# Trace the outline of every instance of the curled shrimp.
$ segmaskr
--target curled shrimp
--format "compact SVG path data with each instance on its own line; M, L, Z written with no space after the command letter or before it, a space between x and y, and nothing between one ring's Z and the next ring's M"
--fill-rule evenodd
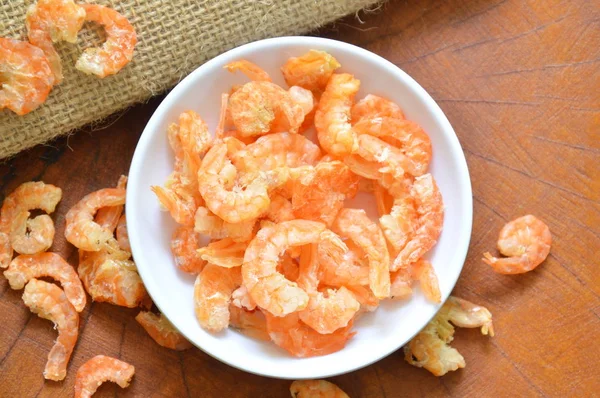
M115 230L119 224L122 214L124 206L122 205L118 205L116 206L112 206L100 208L96 213L94 221L103 227L111 231ZM120 175L116 188L125 190L127 185L128 176Z
M157 315L148 311L142 311L134 318L146 331L157 344L170 349L179 351L187 349L192 347L192 344L183 337L174 327L163 314Z
M331 55L323 51L311 50L301 56L289 58L281 69L286 83L290 86L300 86L319 95L325 88L334 71L342 65Z
M351 110L351 119L353 125L364 118L370 119L380 117L389 117L401 120L405 119L404 114L399 106L390 100L371 94L369 94L354 105Z
M268 312L263 312L266 318L268 334L274 343L296 357L308 357L326 355L341 350L355 333L351 331L353 321L349 322L347 326L339 329L330 334L324 335L319 333L301 321L298 313L292 313L281 317L272 315Z
M398 178L404 175L404 168L406 161L406 157L399 149L380 139L369 135L359 135L357 139L358 145L357 155L372 163L377 163L381 165L377 172L384 174L388 174Z
M493 257L488 251L484 255L483 261L492 267L494 271L503 274L516 274L528 272L534 269L545 260L549 253L552 239L550 231L547 225L542 221L532 215L528 215L518 218L506 224L500 231L498 243L498 249L507 258L499 258Z
M134 48L137 42L137 37L134 28L125 17L113 9L103 6L95 4L82 4L81 6L85 11L85 21L90 22L94 22L104 27L107 37L105 43L99 48L90 48L86 49L76 62L76 68L82 72L89 74L93 74L101 78L117 73L132 60Z
M127 224L125 214L123 214L119 219L116 229L116 236L118 244L121 250L126 251L131 253L131 248L127 228Z
M411 195L415 201L417 216L417 227L414 235L400 252L392 264L391 271L395 271L401 267L405 267L415 262L434 246L442 230L444 215L444 207L442 198L434 179L430 174L426 174L416 178L411 189Z
M27 182L22 184L6 197L2 206L0 218L0 234L3 242L7 242L0 246L2 253L0 253L0 268L6 268L12 259L13 249L11 238L17 238L17 249L27 252L31 254L47 249L52 240L49 235L53 235L53 226L50 231L48 216L40 215L29 222L29 234L30 240L22 231L24 222L27 230L29 210L40 209L48 213L53 213L62 196L62 190L56 186L39 181L40 182ZM30 245L36 237L42 237L41 242L32 246ZM15 219L20 227L13 231ZM18 241L23 237L23 241Z
M318 222L303 220L292 220L269 226L263 227L251 242L246 250L242 267L242 275L244 284L247 288L252 299L262 308L276 316L283 316L303 309L307 306L309 297L305 291L295 282L290 281L276 270L280 259L280 253L284 253L287 248L318 242L321 232L325 230L325 225Z
M412 278L419 281L422 291L427 299L435 303L441 303L441 295L438 282L438 278L432 265L429 261L421 259L411 266L411 270Z
M63 79L62 67L59 55L54 48L52 43L63 40L72 43L76 42L78 33L82 28L86 15L86 11L82 6L78 5L72 0L39 0L28 8L26 16L26 24L29 42L43 50L49 62L53 74L55 78L55 84L60 84Z
M349 155L355 152L358 148L356 136L350 123L350 115L353 99L358 90L361 82L349 74L333 74L330 79L324 92L320 100L316 111L314 120L319 142L325 151L332 155L337 156Z
M270 82L272 81L268 73L261 68L255 64L247 60L243 59L242 60L234 61L227 64L224 68L233 73L237 71L241 71L243 73L249 78L254 81L263 81Z
M409 239L414 236L417 225L417 221L418 217L414 198L411 194L411 190L413 183L413 179L407 175L405 178L389 180L383 179L382 183L389 189L388 193L382 185L378 184L375 193L379 208L381 206L379 222L384 234L394 253L396 255L404 248ZM388 197L394 199L390 209Z
M244 137L262 135L270 132L287 131L291 133L297 133L304 119L304 112L302 107L295 102L287 91L273 83L266 81L253 81L245 84L231 95L229 103L232 120L238 132ZM276 124L277 130L272 130Z
M276 223L292 220L296 218L293 211L293 207L291 201L284 196L279 194L275 194L271 196L271 203L267 213L266 212L266 217L270 220Z
M79 315L62 290L54 284L48 283L34 278L29 281L25 287L23 295L23 300L26 306L34 313L40 317L52 321L58 331L58 337L48 356L48 360L44 372L44 376L46 379L58 381L65 379L67 365L78 337Z
M54 224L50 216L46 215L41 215L29 220L30 212L23 210L13 219L13 223L11 228L10 239L12 243L12 248L17 252L23 254L34 254L46 251L52 246L55 233Z
M55 81L50 65L43 51L39 48L26 42L5 38L0 38L0 75L2 75L2 84L0 88L0 110L6 107L18 115L24 115L32 111L45 102Z
M290 387L290 393L293 398L350 398L347 394L336 385L325 380L299 380L293 382Z
M414 366L423 367L438 377L466 366L465 360L459 352L447 344L453 340L454 328L450 322L459 327L470 328L480 327L483 335L494 335L491 313L485 308L459 298L450 296L433 320L414 338L404 348L406 362Z
M369 286L371 290L377 298L381 299L389 297L390 293L390 259L385 238L381 230L377 224L370 220L365 211L361 209L342 209L338 215L332 227L333 231L350 239L365 252L369 265Z
M319 259L317 251L318 245L314 243L304 247L300 259L300 273L297 284L309 294L309 301L307 307L298 313L300 320L321 334L330 334L341 328L346 327L352 320L360 307L359 303L351 292L343 286L338 289L327 289L324 293L317 290L319 283L318 275L319 265Z
M110 357L102 355L97 355L86 362L78 369L75 377L74 394L74 398L88 398L92 396L103 382L110 381L117 383L122 388L127 388L135 372L134 366L120 360Z
M203 260L208 263L228 268L238 267L242 265L245 251L248 245L248 242L236 242L230 238L226 238L221 240L213 242L208 245L197 250L197 252Z
M287 181L288 176L286 168L280 168L267 172L262 172L247 184L240 184L237 170L227 156L228 152L227 143L218 143L211 148L202 161L201 171L198 175L200 193L204 199L208 208L215 214L227 222L232 223L238 223L258 218L269 209L270 201L268 190L281 185Z
M353 130L357 135L366 134L382 139L398 148L405 156L402 167L407 172L414 176L420 176L426 173L432 156L431 140L419 125L413 122L392 117L385 116L373 118L364 118L358 121L353 127Z
M11 263L9 267L4 273L12 289L22 289L31 278L50 277L60 282L66 296L77 312L81 312L85 306L86 302L85 292L81 282L74 268L69 264L57 253L48 252L32 255L21 255L16 257Z
M237 242L242 242L250 240L252 238L256 221L255 219L250 219L246 221L238 223L229 223L217 216L204 206L200 206L196 211L195 216L194 231L204 235L212 239L219 239L230 238Z
M259 310L249 311L230 305L230 319L229 323L230 327L252 338L264 341L270 341L270 337L267 332L265 315Z
M363 265L362 259L358 258L354 251L349 249L340 236L329 230L322 232L318 247L317 253L319 261L319 279L325 284L338 287L348 285L369 285L369 269L368 265Z
M229 326L230 314L229 310L232 292L241 285L240 267L226 268L211 264L207 264L197 277L194 286L194 300L196 317L201 327L210 332L216 333L225 329Z
M174 231L171 241L171 250L176 264L178 268L185 272L192 273L197 273L201 272L206 263L200 256L197 251L200 247L200 242L198 236L191 227L181 226Z
M242 285L232 292L231 305L238 308L242 308L247 310L252 311L256 309L256 304L252 298L249 294L246 286Z

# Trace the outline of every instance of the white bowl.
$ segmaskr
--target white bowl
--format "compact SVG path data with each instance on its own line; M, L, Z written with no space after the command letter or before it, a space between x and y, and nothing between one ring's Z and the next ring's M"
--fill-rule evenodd
M447 298L459 277L466 255L472 227L472 193L466 161L458 140L449 122L439 107L423 88L404 72L388 61L368 51L342 42L312 37L284 37L254 42L231 50L211 60L198 68L177 85L159 106L148 123L137 145L130 169L126 208L129 234L134 257L145 285L155 303L181 333L204 352L229 365L255 374L286 379L323 378L352 371L373 363L395 351L406 343L429 322L439 308L426 300L417 288L411 299L406 301L385 300L376 311L362 316L355 324L354 330L358 332L341 351L326 356L307 358L294 358L274 344L253 340L231 329L219 334L208 333L200 327L194 315L193 294L194 277L177 270L169 248L170 239L176 225L168 213L161 211L157 200L150 189L150 185L162 185L173 169L173 155L167 142L167 125L177 121L180 112L191 109L199 113L213 132L218 120L221 93L228 92L232 84L242 84L248 80L240 73L232 74L223 69L224 64L243 58L255 62L270 73L276 83L285 84L279 69L289 57L301 55L312 48L330 52L342 65L341 71L354 74L362 83L357 99L369 93L381 95L399 103L408 118L420 124L432 139L433 157L430 169L442 193L445 205L444 228L438 243L428 255L438 275L443 301Z

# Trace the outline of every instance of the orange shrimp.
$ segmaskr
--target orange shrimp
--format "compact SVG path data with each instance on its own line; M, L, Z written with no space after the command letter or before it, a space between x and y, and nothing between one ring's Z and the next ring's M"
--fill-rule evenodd
M340 237L332 231L326 230L321 235L317 253L319 261L319 279L325 284L337 287L348 285L369 285L369 267L362 264L362 259L358 258L354 251L350 250Z
M134 28L125 17L113 9L103 6L95 4L82 4L81 6L85 11L85 21L90 22L94 22L104 27L107 38L104 44L99 48L90 48L86 49L76 62L76 68L82 72L89 74L93 74L101 78L117 73L132 60L134 49L137 42L137 37Z
M119 223L123 210L124 206L122 204L117 206L112 206L100 208L96 213L94 220L101 226L113 232L117 227ZM124 175L121 175L115 188L126 189L128 177Z
M408 159L399 149L376 137L368 135L359 135L357 139L358 145L357 155L370 162L376 163L380 165L378 172L384 174L389 174L394 177L398 178L404 175L404 167Z
M34 254L46 251L52 246L53 240L55 233L54 224L50 216L44 214L29 220L30 212L24 210L17 214L13 221L10 234L10 239L12 244L12 248L17 252L21 254Z
M412 278L419 281L424 294L427 299L435 303L441 303L441 295L438 282L438 278L432 265L429 261L421 259L411 266L411 270Z
M245 74L249 78L254 81L262 81L271 82L272 80L267 72L255 64L247 60L243 59L242 60L234 61L227 64L224 68L225 69L232 73L239 71Z
M58 381L65 379L67 365L78 337L79 315L62 290L54 284L48 283L34 278L29 281L25 287L23 295L23 300L26 306L34 313L40 317L52 321L58 331L58 338L50 351L44 372L44 376L46 379Z
M527 215L516 219L506 224L499 233L498 247L499 251L508 258L499 258L493 257L488 251L484 255L483 261L492 267L494 271L503 274L516 274L528 272L534 269L545 260L549 253L551 245L552 237L548 226L542 221L532 215Z
M266 217L270 220L276 223L292 220L296 218L294 214L292 205L291 201L284 196L280 194L275 194L271 196L271 203L267 213L266 212Z
M378 180L383 177L382 173L380 172L381 166L378 162L368 161L362 157L355 154L355 155L346 156L343 160L345 164L349 167L352 172L358 176L362 177L366 179L374 180Z
M134 319L142 326L155 342L161 346L174 350L181 351L192 347L192 344L183 337L174 327L163 314L157 315L148 311L141 311Z
M97 355L89 360L80 367L77 371L75 379L74 392L74 398L88 398L92 396L103 382L110 381L117 383L122 388L128 387L132 377L134 376L135 370L134 366L114 358L102 355Z
M304 88L297 86L293 86L289 88L288 92L294 102L302 108L304 115L303 130L307 128L311 125L314 118L315 104L315 100L312 92Z
M386 238L396 256L405 246L409 239L414 236L417 225L417 211L415 206L415 200L411 194L411 189L413 184L413 180L409 175L403 178L390 180L383 178L380 182L388 188L390 192L386 192L383 186L377 184L376 196L382 197L378 201L386 201L377 206L385 207L380 212L379 222ZM389 197L393 198L392 208L388 210L389 206Z
M292 313L282 317L272 315L268 312L264 312L266 320L268 334L274 343L296 357L308 357L326 355L341 350L355 333L350 331L352 327L352 321L350 321L346 327L338 329L330 334L324 335L319 333L308 326L301 321L298 313Z
M293 398L350 398L347 394L336 385L325 380L299 380L293 382L290 387L290 393Z
M242 265L245 251L248 245L248 242L236 242L230 238L226 238L218 241L212 242L208 245L197 250L198 255L208 263L228 268L238 267Z
M367 257L369 265L369 286L375 296L380 299L386 298L390 296L390 261L389 254L383 233L377 224L370 220L363 209L342 209L339 213L332 227L332 230L342 236L348 237L352 241L364 251Z
M220 332L228 327L230 316L229 309L232 293L235 289L241 285L240 267L230 268L226 268L211 264L207 264L197 277L194 286L194 301L196 317L201 327L212 333Z
M405 119L404 114L399 106L390 100L371 94L369 94L352 106L351 115L351 121L353 125L362 119L365 118L371 119L379 117L389 117L401 120Z
M242 242L250 240L253 236L256 220L252 219L238 223L228 223L217 216L204 206L200 206L196 211L195 216L194 231L207 236L212 239L219 239L230 238L237 242Z
M124 213L120 218L118 224L116 228L116 235L117 241L121 250L126 251L131 253L131 248L128 235L126 217Z
M2 75L2 83L0 87L0 109L7 108L18 115L24 115L36 109L45 102L55 81L49 62L44 53L41 49L26 42L0 37L0 75Z
M361 82L349 74L333 74L330 79L317 107L314 120L319 142L325 151L335 156L340 156L349 155L355 152L358 148L356 136L350 123L350 115L353 99L358 90Z
M63 79L62 67L59 55L54 48L52 43L63 40L72 43L76 42L78 33L82 27L87 14L82 6L75 4L73 0L39 0L28 8L26 16L26 24L29 42L38 47L44 52L46 56L55 79L55 84L60 84Z
M31 278L50 277L60 282L66 296L77 312L81 312L84 308L86 303L86 296L81 282L74 268L69 264L57 253L46 252L34 255L21 255L16 257L11 263L9 267L4 273L12 289L22 289Z
M178 268L185 272L192 273L197 273L201 272L206 263L197 252L200 247L200 243L197 235L191 227L181 226L174 231L171 242L171 250L176 264Z
M409 298L412 294L412 287L413 279L411 273L406 269L400 269L397 271L391 272L390 277L391 281L390 292L390 298L396 300L403 300Z
M232 296L231 305L238 308L242 308L247 310L252 311L256 309L256 304L250 295L245 285L242 285L232 292Z
M328 82L335 70L341 66L339 62L331 55L323 51L311 50L299 57L290 57L281 69L286 83L290 86L299 86L309 90L316 94L320 94L326 87Z
M358 121L353 127L353 131L358 135L365 134L380 138L396 147L405 154L406 158L401 167L413 176L420 176L426 173L432 156L432 150L431 141L429 137L417 123L392 117L383 116L385 117L368 118L364 118Z
M247 311L232 305L230 307L230 319L229 323L230 327L252 338L264 341L269 341L271 340L266 327L266 318L260 310L251 311Z
M415 262L435 245L442 229L444 216L444 207L442 198L434 179L430 174L426 174L416 178L411 189L411 195L415 201L417 216L417 227L414 235L408 242L400 252L392 264L391 270L395 271L401 267L405 267Z

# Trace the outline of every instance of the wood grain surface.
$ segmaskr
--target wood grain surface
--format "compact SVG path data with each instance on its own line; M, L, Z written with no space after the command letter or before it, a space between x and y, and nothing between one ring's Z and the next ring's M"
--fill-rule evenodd
M567 1L465 0L431 1L390 1L375 13L359 13L360 21L353 16L314 34L351 42L383 56L414 77L442 107L456 131L468 160L474 192L474 223L469 255L454 294L490 308L498 334L493 339L482 336L475 330L457 330L454 346L466 357L467 368L439 378L405 363L401 350L364 369L331 379L352 397L473 396L598 396L600 392L600 149L600 4L596 1ZM253 376L223 364L195 348L179 353L158 347L134 320L137 311L100 303L89 304L81 315L80 337L63 382L44 381L42 374L47 354L57 336L50 323L31 314L21 301L21 291L12 291L0 276L0 397L70 397L76 369L94 354L114 355L137 366L132 386L124 390L109 382L101 387L96 396L227 397L286 397L290 382ZM62 238L65 212L87 192L115 184L120 174L126 173L138 138L162 96L120 114L100 126L84 128L71 137L26 152L0 166L0 200L24 181L40 180L60 186L65 194L54 217L58 236L52 249L76 265L76 250ZM534 271L520 276L500 276L480 261L482 252L494 249L499 228L507 221L530 212L548 223L554 237L550 257Z

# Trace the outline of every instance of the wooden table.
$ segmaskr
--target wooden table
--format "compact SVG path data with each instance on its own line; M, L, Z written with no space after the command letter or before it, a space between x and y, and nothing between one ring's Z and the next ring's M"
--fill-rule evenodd
M477 330L457 330L454 346L466 357L467 368L439 378L405 363L401 350L362 370L331 379L353 397L450 396L596 396L600 394L600 188L600 6L594 1L557 1L475 0L429 1L411 0L386 3L377 13L360 13L361 24L352 16L317 33L355 44L388 58L416 79L438 102L454 126L466 154L474 191L474 223L469 255L454 294L490 308L498 334L493 338L481 336ZM31 314L21 301L21 291L10 290L5 279L0 277L0 397L71 396L76 369L91 356L99 353L119 357L136 365L136 374L132 385L124 391L109 382L101 387L97 396L287 397L289 382L250 375L223 364L196 349L178 353L157 346L133 319L137 311L100 303L89 304L81 315L81 334L64 382L44 382L42 370L56 335L50 323ZM136 144L147 121L163 96L116 116L100 128L84 128L72 137L34 148L0 166L0 190L4 196L24 181L40 179L63 187L64 195L56 213L57 237L53 248L76 265L76 250L62 239L65 212L86 193L115 183L121 173L126 173ZM505 222L530 212L548 223L554 237L550 256L536 271L516 276L502 276L480 261L482 252L494 249L498 231Z

